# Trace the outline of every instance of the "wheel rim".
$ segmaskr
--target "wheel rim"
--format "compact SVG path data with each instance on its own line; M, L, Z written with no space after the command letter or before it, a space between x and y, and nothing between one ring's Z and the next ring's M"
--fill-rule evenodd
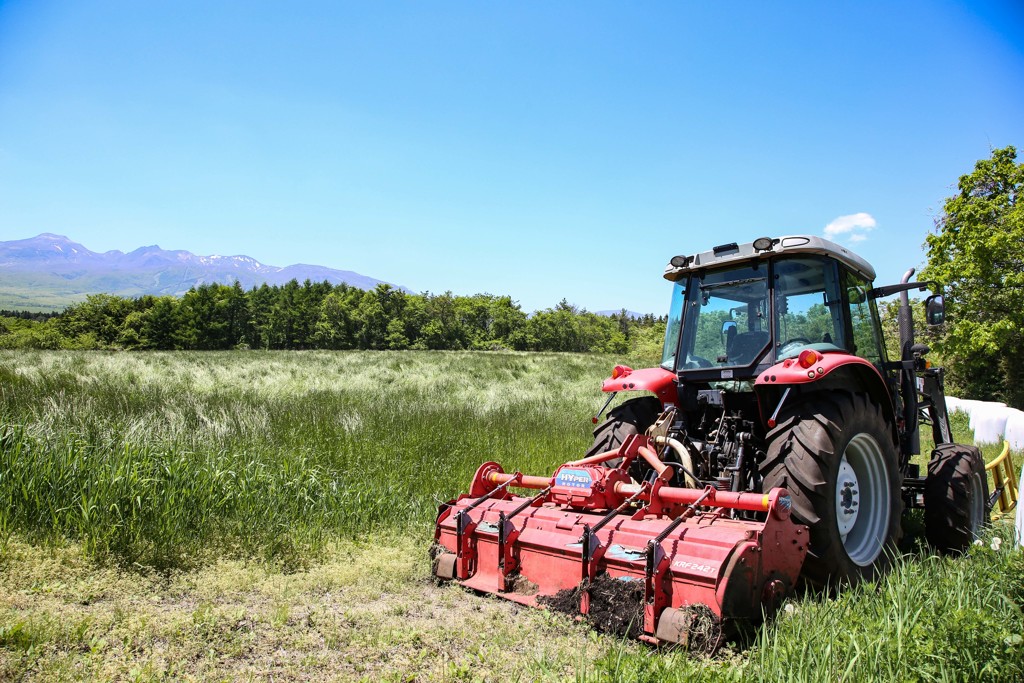
M984 518L985 503L981 476L977 473L973 473L970 479L970 517L969 522L972 539L977 536L983 524Z
M884 455L877 441L869 435L863 433L857 435L849 442L839 464L835 495L837 526L845 550L850 559L859 566L869 566L881 553L886 538L891 516L891 487Z

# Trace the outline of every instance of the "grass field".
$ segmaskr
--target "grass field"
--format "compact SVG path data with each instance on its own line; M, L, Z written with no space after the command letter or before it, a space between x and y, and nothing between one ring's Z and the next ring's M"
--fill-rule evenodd
M180 353L0 352L0 680L342 679L347 680L1018 680L1024 677L1024 553L1011 549L1008 526L997 523L985 543L960 560L933 557L912 545L889 577L827 599L814 595L790 602L780 618L743 643L711 659L615 640L561 617L431 584L426 559L437 504L464 490L479 463L495 459L507 468L542 474L589 446L592 414L602 402L597 387L616 359L590 355L420 352Z

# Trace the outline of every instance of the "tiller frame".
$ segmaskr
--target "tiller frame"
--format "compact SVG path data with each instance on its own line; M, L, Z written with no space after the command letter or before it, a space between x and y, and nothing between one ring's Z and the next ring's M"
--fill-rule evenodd
M656 441L645 435L631 435L618 449L561 465L550 478L505 472L496 462L485 462L476 472L469 493L440 506L435 533L433 573L441 580L452 580L474 590L495 594L522 604L542 607L567 596L579 596L578 615L587 616L593 609L590 587L600 577L643 583L641 639L653 643L687 643L695 615L707 608L721 628L740 620L756 621L773 612L795 585L808 548L808 529L790 518L790 498L785 488L774 488L763 494L668 485L676 473L672 466L658 459ZM635 458L642 458L654 471L650 479L638 484L627 473ZM538 490L533 496L512 495L511 488ZM608 461L622 458L616 467L608 467Z

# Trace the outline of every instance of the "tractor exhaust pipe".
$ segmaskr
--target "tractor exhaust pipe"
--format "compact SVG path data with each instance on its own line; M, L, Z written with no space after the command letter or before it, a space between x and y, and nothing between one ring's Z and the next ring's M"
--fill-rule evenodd
M898 311L898 322L901 347L901 361L913 360L912 348L915 343L915 332L912 311L909 301L909 292L905 290L900 293L900 303ZM901 280L901 284L909 283L916 270L910 267Z
M904 432L905 448L904 452L913 453L920 453L919 420L919 406L913 348L915 344L915 335L913 315L909 300L909 292L905 290L900 293L900 303L897 317L899 329L902 367L901 374L901 392L903 400L903 415L906 427ZM916 270L911 267L904 275L901 284L909 283Z

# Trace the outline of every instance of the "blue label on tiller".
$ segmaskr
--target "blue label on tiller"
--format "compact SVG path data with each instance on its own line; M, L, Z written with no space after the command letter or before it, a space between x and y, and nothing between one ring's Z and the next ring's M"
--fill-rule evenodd
M558 473L555 484L561 487L579 488L583 489L590 488L592 481L591 475L585 470L563 470Z

